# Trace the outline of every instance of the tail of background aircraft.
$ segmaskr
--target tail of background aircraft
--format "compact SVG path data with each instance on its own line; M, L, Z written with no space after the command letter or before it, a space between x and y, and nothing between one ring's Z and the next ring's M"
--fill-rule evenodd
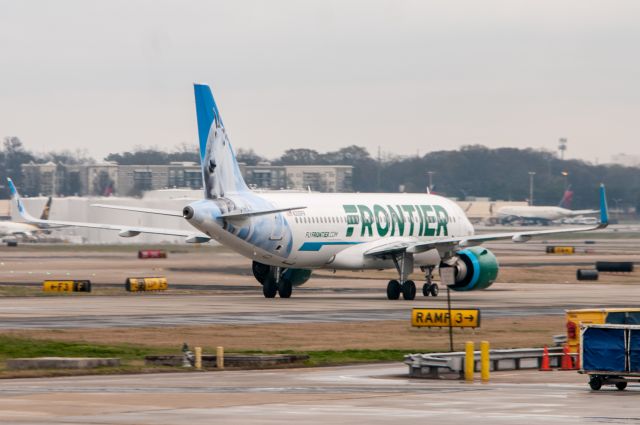
M571 206L573 198L573 192L571 189L571 185L569 185L566 189L561 200L559 204L560 207L567 209L571 209Z
M49 219L51 204L52 206L52 197L50 196L47 201L43 209L42 213L40 217L41 220L47 220Z
M242 176L234 153L228 138L223 122L209 86L194 83L194 89L199 136L199 146L205 192L205 198L212 199L223 197L227 193L245 192L249 190Z

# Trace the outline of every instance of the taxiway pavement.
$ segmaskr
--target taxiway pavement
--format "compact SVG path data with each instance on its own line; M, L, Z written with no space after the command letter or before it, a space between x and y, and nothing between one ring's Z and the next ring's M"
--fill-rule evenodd
M309 424L393 423L402 424L428 423L447 424L534 424L637 423L638 414L637 399L640 395L640 387L632 384L623 392L606 388L597 392L589 390L586 377L573 372L553 372L521 371L494 373L490 384L429 380L411 380L406 377L407 367L401 364L385 364L327 368L164 374L4 380L0 386L0 417L4 423L21 424L166 424L187 423L193 425L217 423L236 424L304 423Z

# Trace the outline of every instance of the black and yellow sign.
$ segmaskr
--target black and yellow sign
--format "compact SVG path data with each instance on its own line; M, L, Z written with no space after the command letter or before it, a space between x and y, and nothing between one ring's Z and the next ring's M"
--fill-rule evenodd
M43 283L43 291L48 292L91 292L91 282L88 280L45 280Z
M166 278L162 277L141 277L139 278L127 278L125 285L125 289L130 292L155 291L162 291L168 289L168 283Z
M547 246L546 249L546 253L551 254L555 254L566 255L575 254L575 247L571 246Z
M412 311L411 321L413 327L449 327L449 309L438 309L414 308ZM480 327L480 309L451 309L451 315L452 319L451 324L452 327L466 327L475 328Z

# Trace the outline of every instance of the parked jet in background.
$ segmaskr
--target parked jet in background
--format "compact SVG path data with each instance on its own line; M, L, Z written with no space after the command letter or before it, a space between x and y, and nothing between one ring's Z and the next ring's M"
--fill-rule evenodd
M509 206L501 207L497 212L498 217L502 223L508 223L518 221L522 221L528 223L549 225L554 221L580 217L584 215L597 214L600 210L571 210L570 206L573 194L569 185L565 192L559 206ZM576 220L573 224L590 224L594 222L593 220Z
M32 223L46 223L116 230L125 237L146 233L181 235L189 242L205 242L213 238L252 261L253 272L267 298L292 296L292 288L309 280L313 269L374 270L396 268L399 279L391 279L387 285L387 298L415 299L416 285L409 277L417 266L425 273L424 295L437 295L438 288L432 281L432 271L439 266L441 278L454 290L467 291L487 288L495 281L498 271L498 263L493 253L479 245L487 241L510 239L514 242L524 242L536 236L595 230L606 227L608 220L604 185L600 190L600 223L595 226L474 235L474 228L458 205L449 199L429 193L261 193L251 191L244 182L219 111L208 86L196 84L194 88L205 198L186 205L182 211L176 211L120 206L101 206L135 212L184 217L195 229L189 232L177 230L120 225L40 220L31 217L22 204L15 186L9 180L9 185L24 218Z
M32 224L23 222L7 221L0 221L0 237L11 236L19 236L27 238L32 238L36 234L51 228L51 226L45 223L37 224ZM53 197L49 197L40 217L41 220L48 220Z

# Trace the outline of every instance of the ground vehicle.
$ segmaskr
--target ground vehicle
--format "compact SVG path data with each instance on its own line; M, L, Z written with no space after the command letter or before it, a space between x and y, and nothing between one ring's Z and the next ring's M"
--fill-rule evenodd
M580 350L580 335L579 331L581 325L592 324L640 324L640 308L602 308L598 309L586 309L566 310L566 319L567 341L570 353L578 353Z
M582 367L579 373L590 375L589 386L594 390L598 390L604 385L615 385L618 390L624 390L629 382L640 382L640 325L622 325L593 324L580 326L580 355L582 359Z

